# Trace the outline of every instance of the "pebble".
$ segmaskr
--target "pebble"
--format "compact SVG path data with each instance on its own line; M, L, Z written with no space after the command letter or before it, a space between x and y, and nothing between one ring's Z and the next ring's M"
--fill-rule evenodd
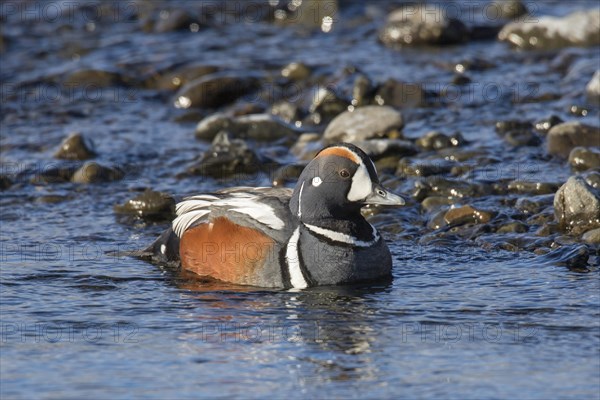
M555 115L552 115L549 117L541 120L535 123L535 130L540 134L545 136L550 130L553 127L559 124L564 122L561 118Z
M289 79L293 81L301 81L309 78L311 74L311 70L308 66L303 63L297 62L292 62L283 67L281 71L281 76L285 78Z
M451 136L448 136L440 132L436 131L431 131L416 140L416 145L424 149L429 150L436 150L453 147L461 146L465 141L461 134L457 132Z
M583 234L582 239L585 243L596 245L600 245L600 228L596 228L588 231Z
M71 160L86 160L94 157L97 155L93 148L94 147L92 142L80 133L73 133L63 140L54 156L55 158Z

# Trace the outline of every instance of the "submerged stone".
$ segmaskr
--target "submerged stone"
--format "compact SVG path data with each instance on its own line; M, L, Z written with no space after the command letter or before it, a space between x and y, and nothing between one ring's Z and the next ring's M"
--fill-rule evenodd
M470 205L466 205L464 206L449 209L444 215L445 221L450 225L458 225L466 223L488 223L494 215L490 212L477 209Z

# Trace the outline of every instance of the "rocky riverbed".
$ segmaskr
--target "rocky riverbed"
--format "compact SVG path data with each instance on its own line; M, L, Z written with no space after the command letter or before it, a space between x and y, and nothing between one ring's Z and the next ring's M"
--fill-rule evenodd
M421 6L399 1L284 1L268 2L204 1L60 2L4 2L0 7L0 43L2 99L0 179L4 265L16 266L33 253L37 272L55 268L72 244L77 251L93 247L96 265L106 269L115 263L105 253L143 248L171 221L175 201L186 195L240 185L292 186L303 167L325 145L341 141L354 142L372 156L385 185L410 199L404 209L365 209L366 216L387 238L395 258L395 285L401 285L406 268L445 255L439 262L475 268L485 260L532 269L542 266L559 274L585 274L596 282L600 260L600 10L596 2L432 2ZM49 240L62 253L58 261L38 254ZM129 269L152 268L159 273L173 273L126 258L117 260ZM23 276L3 274L3 279L19 285ZM180 290L199 289L188 276Z

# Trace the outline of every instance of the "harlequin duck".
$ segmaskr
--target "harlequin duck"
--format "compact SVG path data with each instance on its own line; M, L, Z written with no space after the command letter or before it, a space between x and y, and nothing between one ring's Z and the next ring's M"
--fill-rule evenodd
M157 262L180 262L182 268L198 275L236 284L266 287L295 288L299 289L321 285L341 285L391 278L392 261L389 249L380 234L361 214L361 207L368 205L405 205L404 199L386 189L380 184L374 164L362 150L351 144L342 143L324 148L303 170L294 189L241 187L223 190L216 193L188 197L176 205L177 216L172 225L146 251Z

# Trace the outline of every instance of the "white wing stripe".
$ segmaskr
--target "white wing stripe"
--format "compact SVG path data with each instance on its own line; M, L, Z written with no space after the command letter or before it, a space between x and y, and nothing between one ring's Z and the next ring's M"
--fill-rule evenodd
M342 233L331 230L308 224L303 224L307 229L319 235L324 236L333 241L352 245L358 247L370 247L377 243L380 239L379 233L377 231L373 226L371 226L373 231L373 239L367 242L359 240L352 236Z
M298 244L300 233L298 226L293 233L287 245L286 252L286 259L288 266L290 277L290 281L293 288L299 289L303 289L308 287L307 283L303 276L300 265L299 252Z
M284 221L277 216L273 208L268 205L257 201L258 197L250 193L242 193L229 194L223 199L210 195L200 195L187 198L176 205L176 214L179 216L172 222L173 229L180 238L186 229L203 217L210 213L212 207L222 207L227 211L231 211L246 215L258 222L271 228L277 230L283 229L285 225Z

